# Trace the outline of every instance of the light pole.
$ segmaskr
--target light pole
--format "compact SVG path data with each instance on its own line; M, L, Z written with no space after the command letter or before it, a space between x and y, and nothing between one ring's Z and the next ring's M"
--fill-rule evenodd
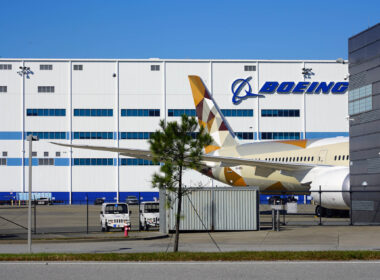
M32 243L31 231L32 221L32 213L31 209L32 199L32 142L34 141L38 141L38 137L31 134L27 136L27 141L29 141L29 191L28 189L29 193L28 214L28 253L32 253L31 247Z

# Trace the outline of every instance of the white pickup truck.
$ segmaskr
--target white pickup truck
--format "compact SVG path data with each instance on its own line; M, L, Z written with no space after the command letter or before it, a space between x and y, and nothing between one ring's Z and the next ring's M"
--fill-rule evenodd
M125 225L126 226L130 227L130 219L129 215L130 213L128 210L128 205L125 203L103 203L101 208L100 217L101 230L104 231L109 231L111 228L124 230Z
M147 230L151 227L155 227L159 226L159 202L153 201L149 201L145 202L140 203L140 223L141 229L146 230Z

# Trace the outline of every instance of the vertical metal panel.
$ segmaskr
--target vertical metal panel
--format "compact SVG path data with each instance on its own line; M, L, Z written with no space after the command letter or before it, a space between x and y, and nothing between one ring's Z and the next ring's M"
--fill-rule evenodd
M258 198L258 192L257 188L250 187L238 188L230 188L212 188L192 189L190 193L183 198L180 230L198 231L211 230L227 230L231 231L244 230L259 230L257 208ZM175 221L177 206L175 201L169 211L169 226L170 230L175 230ZM169 195L174 202L174 193ZM212 209L214 203L214 212Z

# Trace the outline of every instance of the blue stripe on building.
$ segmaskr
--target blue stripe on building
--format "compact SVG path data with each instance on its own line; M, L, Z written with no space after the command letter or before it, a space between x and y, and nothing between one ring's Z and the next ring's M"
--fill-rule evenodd
M7 166L22 166L22 158L7 158Z
M32 158L32 166L38 166L38 158ZM25 158L24 161L24 166L28 166L29 164L29 158Z
M54 163L55 166L70 166L70 159L68 158L55 158Z
M72 204L86 204L87 202L86 198L88 198L88 203L93 204L96 198L104 198L106 202L116 202L117 192L72 192ZM119 202L125 202L128 195L129 196L134 196L141 201L152 201L159 199L159 192L119 192ZM70 192L50 192L52 193L44 192L51 195L44 195L50 197L55 203L60 204L69 204ZM14 200L21 196L17 194L24 194L19 192L0 192L0 201L7 201ZM310 204L311 198L310 196L298 195L300 196L296 196L298 204ZM260 195L260 204L267 204L269 199L272 195Z
M0 134L0 140L22 140L22 132L18 131L1 131Z

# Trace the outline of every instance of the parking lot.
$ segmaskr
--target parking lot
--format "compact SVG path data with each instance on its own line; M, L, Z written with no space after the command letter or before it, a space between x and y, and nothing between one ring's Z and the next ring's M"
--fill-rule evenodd
M100 215L101 205L89 205L85 204L79 205L56 205L33 205L32 212L32 220L33 230L36 234L59 233L84 233L101 232L100 219ZM344 218L339 217L321 218L314 216L315 206L308 204L298 204L297 214L287 214L286 211L281 211L281 228L287 227L329 225L334 225L341 226L350 224L349 216ZM4 235L21 234L26 232L27 224L27 214L28 208L25 206L0 206L0 235ZM270 205L264 204L260 206L260 226L262 230L271 228L272 224L271 210ZM132 231L139 231L139 205L130 205L129 210L131 211L130 218ZM149 230L158 230L158 228L152 228ZM121 231L120 230L111 229L111 231Z
M56 205L32 205L32 223L33 231L38 234L55 233L95 232L101 231L100 220L100 215L101 205ZM0 234L4 235L9 234L14 234L25 233L27 226L27 218L28 208L25 206L0 206ZM130 205L129 209L131 212L130 216L131 224L131 230L139 230L139 221L138 217L139 211L138 205Z

